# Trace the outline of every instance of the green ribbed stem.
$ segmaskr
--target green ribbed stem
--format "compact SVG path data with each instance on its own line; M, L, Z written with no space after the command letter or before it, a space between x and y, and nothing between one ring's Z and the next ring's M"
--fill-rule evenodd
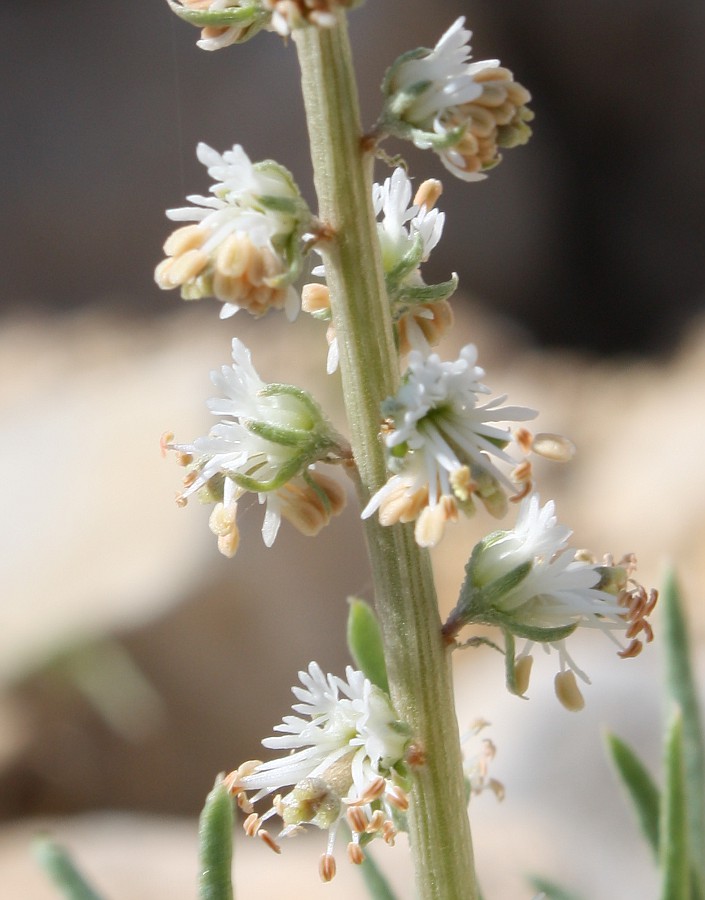
M398 367L371 197L371 160L362 153L359 107L344 13L339 14L336 28L301 28L294 35L299 57L320 217L335 235L322 249L334 323L340 347L340 367L354 455L360 475L360 498L362 503L387 480L384 457L379 437L381 401L395 391L398 381ZM434 583L428 554L415 544L412 525L381 527L375 515L366 521L365 528L375 587L376 606L382 627L391 694L399 716L410 724L426 755L426 764L418 769L409 812L410 834L418 895L423 900L474 900L477 896L457 722L455 715L448 653L443 644Z

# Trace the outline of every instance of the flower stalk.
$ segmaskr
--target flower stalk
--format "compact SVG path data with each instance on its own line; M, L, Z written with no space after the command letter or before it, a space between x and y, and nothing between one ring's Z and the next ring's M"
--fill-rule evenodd
M299 27L293 34L299 57L320 217L332 236L321 247L330 294L332 318L340 346L340 369L363 507L387 479L384 450L379 437L381 402L397 390L399 378L391 317L371 196L372 158L363 148L358 102L344 13L338 10L334 28ZM424 762L416 768L408 817L418 894L424 900L473 900L477 895L457 722L454 709L448 651L443 642L430 561L426 551L417 546L412 525L381 526L375 516L364 522L375 587L376 605L382 628L391 693L398 715L411 726L415 742L423 749Z

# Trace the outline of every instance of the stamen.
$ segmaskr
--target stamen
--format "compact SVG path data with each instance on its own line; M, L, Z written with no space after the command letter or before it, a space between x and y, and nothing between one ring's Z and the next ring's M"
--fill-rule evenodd
M391 820L387 819L382 826L382 836L384 841L390 846L394 846L397 833L398 833Z
M522 452L526 455L528 455L532 448L533 435L526 427L520 427L515 430L514 435L515 440Z
M385 820L385 814L379 809L374 811L366 830L366 832L371 834L380 830L383 828Z
M347 810L346 817L351 830L358 833L364 833L369 825L369 820L364 810L360 807L352 807Z
M281 848L271 836L266 829L261 829L258 831L258 835L268 847L276 853L279 854L281 853Z
M162 433L160 440L160 451L163 458L165 458L168 450L171 449L169 445L173 443L175 436L173 432L167 432Z
M436 179L426 179L419 187L413 199L413 204L420 207L424 207L427 210L432 210L443 191L442 183Z
M353 805L357 805L356 806L368 804L379 798L385 792L386 782L382 776L377 776L366 788L358 800Z
M237 803L239 808L244 812L249 814L253 812L253 806L249 799L244 791L242 791L236 795Z
M260 817L253 811L245 820L243 823L243 829L248 837L252 837L256 836L261 827L262 821Z
M520 490L509 498L511 502L519 502L531 492L532 488L532 466L530 461L525 460L514 469L511 475L512 480L520 486Z
M322 881L326 883L331 881L334 877L336 873L336 865L334 857L327 853L322 855L319 866L319 873Z
M363 851L358 842L350 842L347 847L347 853L349 861L353 864L358 865L363 864L365 857Z
M385 797L391 805L403 812L407 810L409 806L409 798L405 791L398 785L393 785L385 792Z
M184 488L188 489L192 485L193 485L198 478L198 473L195 471L193 471L184 476L183 481Z
M643 647L642 641L634 639L625 650L619 651L617 655L622 659L633 658L639 655Z
M555 462L568 462L572 460L577 450L575 444L566 437L558 434L548 433L539 433L533 439L531 443L531 449L538 455Z
M578 687L574 673L570 670L556 674L554 682L554 687L557 698L566 709L570 711L579 711L584 708L585 702L583 697Z

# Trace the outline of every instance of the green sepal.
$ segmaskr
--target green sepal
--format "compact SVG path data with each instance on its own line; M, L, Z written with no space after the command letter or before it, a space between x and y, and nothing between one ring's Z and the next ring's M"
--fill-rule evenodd
M222 774L217 777L213 788L208 795L202 812L199 819L199 851L200 871L198 889L199 900L233 900L232 875L232 840L234 823L233 802L229 790L225 787Z
M528 560L481 588L473 592L473 597L477 597L484 610L491 609L507 595L524 581L533 568L533 560Z
M494 611L487 617L486 624L495 624L504 630L509 631L515 636L537 643L553 643L566 639L578 628L578 622L568 624L561 626L546 627L542 626L532 626L517 621L510 616Z
M432 51L428 48L420 47L406 52L399 56L386 71L381 86L382 93L388 98L396 93L392 84L394 78L399 67L404 63L408 61L424 58ZM431 82L421 82L425 87Z
M505 646L505 677L507 690L512 694L519 697L524 697L518 688L516 678L516 663L515 665L516 650L514 638L510 631L504 632Z
M400 281L418 268L422 261L423 257L423 239L421 235L417 234L410 248L402 256L392 269L385 273L385 280L388 288L394 288Z
M274 176L278 179L283 181L292 193L291 201L296 204L296 212L305 209L309 215L307 206L301 195L300 191L292 173L289 169L276 161L271 159L266 159L254 163L253 168L256 172ZM258 199L263 202L268 201L272 202L285 201L288 199L277 196L262 195Z
M275 425L261 420L242 420L241 423L249 432L270 442L285 447L307 447L312 441L313 436L310 429L305 428L301 429Z
M654 855L658 860L659 844L660 792L647 769L632 748L614 734L608 732L605 736L607 751L632 803L641 829Z
M347 624L347 641L349 650L356 666L372 683L388 694L389 689L381 630L375 613L370 605L361 599L354 597L348 598L349 608Z
M422 129L411 127L404 129L407 133L403 136L410 140L420 149L431 149L435 151L440 151L448 149L461 141L467 130L467 124L463 123L456 128L449 130L442 134L434 132L429 132ZM397 136L402 137L401 132Z
M308 486L312 489L319 499L325 511L330 515L331 509L331 503L330 499L326 493L321 487L310 475L310 469L305 469L301 476Z
M390 112L381 119L378 127L383 134L390 134L402 139L409 140L420 149L432 149L436 151L446 150L460 142L467 131L467 124L463 123L453 129L449 129L443 133L429 132L409 124L401 119L395 116ZM409 101L405 107L411 106Z
M469 562L466 567L466 578L462 586L457 604L452 613L454 619L465 624L477 623L496 624L499 620L513 622L511 618L498 613L494 606L499 601L511 590L521 583L533 568L532 561L527 561L482 588L473 583L472 562L476 561L485 542L483 541L474 548Z
M267 210L282 213L297 218L301 211L302 202L297 198L290 198L272 195L259 195L257 198L261 206Z
M667 734L665 750L665 759L666 781L661 808L659 843L662 873L661 900L690 900L690 876L688 854L688 841L686 788L683 758L683 725L681 713L677 711Z
M273 476L267 479L258 479L253 476L234 472L227 474L237 485L247 491L255 493L265 493L277 490L293 478L300 474L307 464L305 453L290 460L281 466Z
M33 843L33 853L36 860L51 880L55 887L59 889L66 900L101 900L100 895L96 893L76 867L67 851L48 836L44 835L35 839Z
M246 3L246 1L240 6L222 10L199 10L186 8L174 0L167 0L169 7L182 19L197 27L223 27L257 25L259 30L264 26L271 16L270 12L261 8L259 2ZM247 37L251 37L254 33L248 33Z
M425 303L440 302L449 298L456 292L459 281L458 276L454 273L450 280L433 285L399 285L394 293L393 316L395 322L404 315L413 310L413 305Z

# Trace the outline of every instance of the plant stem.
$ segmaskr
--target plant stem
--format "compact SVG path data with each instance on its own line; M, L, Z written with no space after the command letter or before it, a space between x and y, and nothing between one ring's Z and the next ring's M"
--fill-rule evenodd
M334 28L305 27L295 31L321 220L332 230L333 238L322 247L333 318L340 349L340 365L353 452L360 476L359 492L362 504L387 480L384 453L379 437L381 401L394 392L398 383L398 363L371 198L372 157L362 151L359 107L344 13L340 12ZM418 896L424 900L473 900L477 897L458 730L454 708L449 656L443 642L429 555L415 544L412 525L381 527L375 516L366 521L365 528L374 581L376 604L382 628L391 694L399 716L409 723L427 759L416 771L408 817Z

